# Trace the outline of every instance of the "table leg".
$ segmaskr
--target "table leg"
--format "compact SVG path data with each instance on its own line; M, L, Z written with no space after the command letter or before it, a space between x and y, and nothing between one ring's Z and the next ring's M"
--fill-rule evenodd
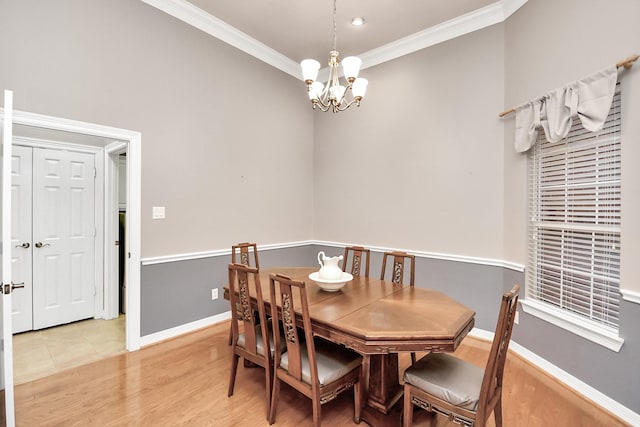
M373 355L369 356L368 398L363 409L362 419L368 424L374 426L400 425L401 410L400 405L396 405L402 396L403 387L399 384L398 367L398 354L385 354L383 355Z

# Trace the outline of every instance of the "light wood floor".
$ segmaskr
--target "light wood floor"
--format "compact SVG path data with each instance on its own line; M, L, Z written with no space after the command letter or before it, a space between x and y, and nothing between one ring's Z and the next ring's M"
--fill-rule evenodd
M267 426L263 371L258 368L239 368L234 396L227 398L227 391L230 362L228 339L228 321L217 325L130 353L126 353L17 386L15 390L17 422L19 426L218 426ZM506 365L504 398L504 426L548 427L553 426L621 426L625 424L523 361L511 353ZM275 426L310 426L311 406L308 400L283 384ZM332 427L352 425L353 402L351 393L343 393L339 398L323 406L322 413L323 424ZM488 354L488 344L468 337L455 354L479 365L484 365ZM402 370L410 363L410 357L403 355L400 362ZM428 425L426 417L416 416L416 425ZM436 426L453 426L439 416Z
M38 379L79 366L119 354L125 352L125 318L122 314L119 318L111 320L90 319L41 330L21 333L13 336L14 356L14 378L15 384L20 384Z

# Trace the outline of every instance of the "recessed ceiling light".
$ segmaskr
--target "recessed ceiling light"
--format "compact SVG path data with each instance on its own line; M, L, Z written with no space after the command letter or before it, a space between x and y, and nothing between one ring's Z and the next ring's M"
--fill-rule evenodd
M362 26L364 23L364 18L360 17L356 17L352 19L351 24L354 26Z

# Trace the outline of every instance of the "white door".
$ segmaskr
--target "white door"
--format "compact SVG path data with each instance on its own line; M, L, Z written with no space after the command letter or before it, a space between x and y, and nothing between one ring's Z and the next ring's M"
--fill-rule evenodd
M95 313L95 223L95 160L92 154L46 149L34 149L33 158L33 327L38 329L93 317Z
M2 334L2 342L0 346L0 385L5 393L0 393L4 399L0 412L0 422L11 427L15 426L14 399L13 363L13 349L11 317L11 290L12 286L11 265L11 257L12 251L10 235L11 231L11 172L13 92L4 90L4 113L2 127L2 157L0 179L2 206L1 222L2 256L1 286L2 304L0 304L0 318Z
M12 149L11 176L12 208L12 278L15 283L24 283L24 288L15 290L12 295L12 313L13 333L28 331L33 329L32 304L32 253L33 249L31 231L32 233L32 155L33 149L14 145Z

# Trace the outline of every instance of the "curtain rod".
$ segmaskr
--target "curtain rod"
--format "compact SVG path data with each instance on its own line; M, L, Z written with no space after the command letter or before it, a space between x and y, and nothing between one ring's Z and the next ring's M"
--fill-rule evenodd
M633 64L640 56L636 54L627 58L616 63L616 68L620 68L623 67L626 69L630 69ZM503 117L515 112L516 108L515 107L504 111L499 114L499 117Z

